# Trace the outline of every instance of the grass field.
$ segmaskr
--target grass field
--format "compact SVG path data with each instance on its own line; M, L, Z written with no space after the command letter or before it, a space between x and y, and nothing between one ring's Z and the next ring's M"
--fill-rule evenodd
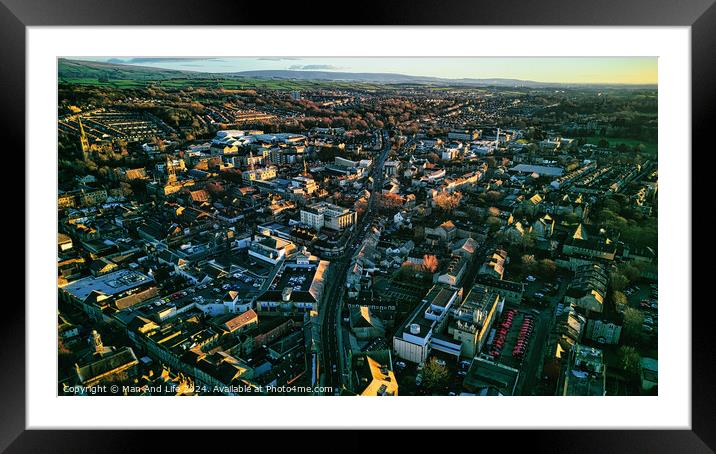
M601 139L607 140L612 147L616 146L622 143L630 147L632 147L641 144L645 145L645 153L650 154L656 155L658 152L658 144L654 142L643 141L635 139L592 136L590 137L585 137L586 143L594 144L598 144Z
M197 87L212 88L239 89L301 90L308 90L320 88L333 88L373 90L384 89L391 86L361 82L333 81L320 81L277 79L244 78L228 79L209 79L205 78L191 79L174 79L152 80L130 79L110 79L106 82L101 82L96 78L62 77L59 83L119 88L140 88L151 84L169 88Z

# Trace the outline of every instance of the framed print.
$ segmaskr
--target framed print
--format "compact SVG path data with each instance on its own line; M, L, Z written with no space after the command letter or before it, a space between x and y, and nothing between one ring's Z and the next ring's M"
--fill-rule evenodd
M323 5L291 6L271 16L263 5L182 2L3 2L3 98L9 150L25 151L25 305L8 301L1 447L9 452L126 450L141 436L144 449L182 443L155 430L244 429L480 429L500 440L502 429L517 430L509 445L549 451L713 452L712 342L704 337L712 320L707 304L692 292L692 199L692 150L706 150L713 91L714 6L708 1L660 5L552 2L492 5L472 3L368 5L338 18Z

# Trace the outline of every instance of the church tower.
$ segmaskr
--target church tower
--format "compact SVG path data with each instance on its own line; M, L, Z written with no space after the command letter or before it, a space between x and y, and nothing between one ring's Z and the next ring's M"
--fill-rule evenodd
M92 340L94 351L95 353L100 354L102 353L104 349L103 344L101 338L99 334L96 330L92 330Z
M173 163L169 156L167 154L166 162L166 166L168 182L175 182L176 180L176 174Z

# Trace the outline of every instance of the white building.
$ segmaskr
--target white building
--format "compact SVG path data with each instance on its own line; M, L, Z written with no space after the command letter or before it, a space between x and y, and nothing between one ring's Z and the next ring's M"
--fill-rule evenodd
M335 230L344 230L354 224L357 220L357 213L349 209L325 202L320 202L301 209L301 222L304 224L319 230L325 227Z
M432 347L433 336L446 319L451 308L459 296L458 290L447 286L436 285L428 293L417 307L406 320L393 337L393 348L397 357L416 363L423 363L427 359Z

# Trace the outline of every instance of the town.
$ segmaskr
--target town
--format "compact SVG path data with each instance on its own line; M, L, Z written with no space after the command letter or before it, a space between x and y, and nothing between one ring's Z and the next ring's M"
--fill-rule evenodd
M489 85L202 77L166 70L60 59L58 97L58 395L113 395L548 396L656 395L658 387L657 90L649 87Z

